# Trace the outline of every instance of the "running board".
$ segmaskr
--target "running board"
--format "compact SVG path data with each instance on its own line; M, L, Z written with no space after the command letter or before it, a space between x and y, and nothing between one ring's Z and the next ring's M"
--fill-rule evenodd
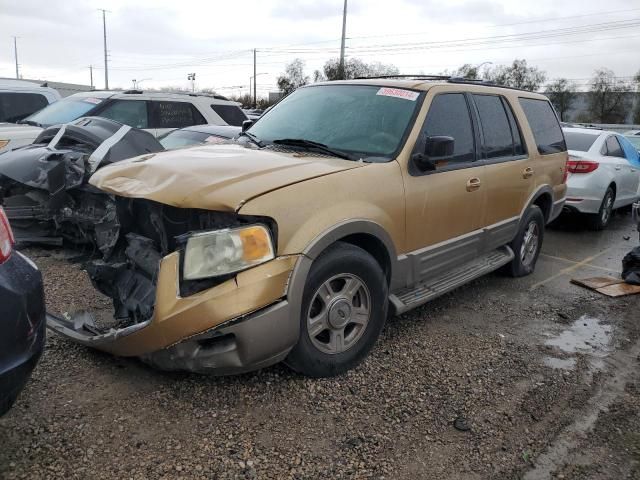
M400 314L425 303L458 287L495 270L509 263L514 257L513 251L507 246L503 246L483 256L474 259L457 268L445 272L438 277L419 284L412 288L405 288L390 295L390 301L395 308L396 314Z

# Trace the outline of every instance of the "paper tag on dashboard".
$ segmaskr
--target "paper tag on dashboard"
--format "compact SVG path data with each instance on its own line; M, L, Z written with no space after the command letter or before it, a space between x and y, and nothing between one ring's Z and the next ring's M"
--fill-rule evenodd
M397 88L383 87L378 90L377 95L387 96L391 97L400 98L412 101L416 101L419 96L418 92L402 89Z

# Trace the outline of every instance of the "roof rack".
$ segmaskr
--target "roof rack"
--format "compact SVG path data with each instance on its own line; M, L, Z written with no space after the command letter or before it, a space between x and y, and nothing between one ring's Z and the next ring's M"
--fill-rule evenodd
M194 97L206 97L213 98L218 100L222 100L229 101L229 99L222 95L210 93L187 92L183 91L150 91L146 93L157 94L173 94L186 95ZM146 92L141 90L131 89L120 92L126 94L142 94Z
M378 79L404 79L427 80L438 80L447 81L448 83L480 85L510 89L514 90L530 92L531 91L525 89L502 85L489 80L473 78L458 77L443 75L424 75L420 74L416 75L407 75L404 74L400 75L386 75L362 77L356 77L355 80Z

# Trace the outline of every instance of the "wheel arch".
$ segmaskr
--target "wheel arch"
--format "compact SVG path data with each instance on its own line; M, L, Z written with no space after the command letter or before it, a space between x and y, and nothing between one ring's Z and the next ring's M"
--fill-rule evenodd
M520 214L520 218L522 219L526 211L533 205L538 206L542 211L546 224L550 221L553 210L553 189L548 185L543 185L534 192Z

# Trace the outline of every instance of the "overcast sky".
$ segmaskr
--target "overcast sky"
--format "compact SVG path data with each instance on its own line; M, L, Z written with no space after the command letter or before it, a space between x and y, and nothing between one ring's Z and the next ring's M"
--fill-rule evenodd
M343 0L139 0L135 2L120 0L0 0L0 77L15 77L12 35L17 35L20 70L22 77L89 84L89 64L94 64L94 85L103 89L104 83L101 7L107 10L110 87L131 87L133 79L144 79L143 87L175 86L188 87L187 73L196 72L198 88L214 88L225 94L246 92L253 69L253 48L257 48L259 94L275 89L275 80L287 62L297 57L304 59L309 75L328 59L339 55ZM350 0L347 27L347 56L395 64L402 73L436 73L468 63L508 64L515 58L523 58L547 72L548 78L567 77L585 85L595 68L608 67L621 77L629 77L640 69L640 0L446 0Z

